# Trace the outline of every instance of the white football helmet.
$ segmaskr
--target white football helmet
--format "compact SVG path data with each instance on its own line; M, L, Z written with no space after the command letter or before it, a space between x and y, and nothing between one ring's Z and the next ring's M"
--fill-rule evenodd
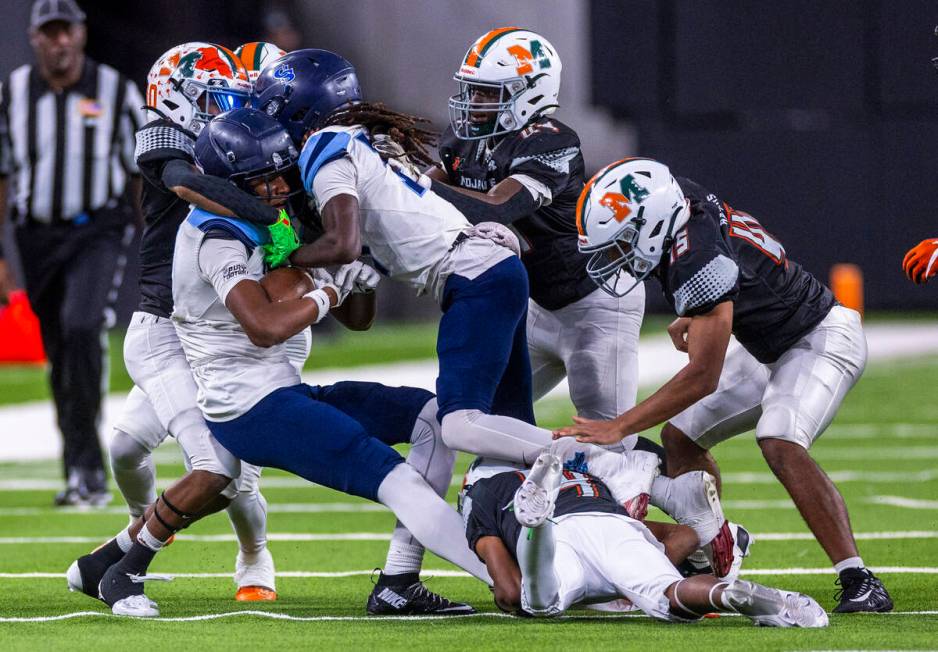
M250 42L239 46L234 52L246 69L250 82L253 85L263 69L267 67L270 63L285 55L286 52L270 42Z
M249 98L252 88L245 69L236 55L225 47L203 42L190 42L175 47L163 54L151 68L148 75L146 96L147 106L158 111L165 117L197 135L205 124L216 114L244 106Z
M471 46L454 78L458 84L459 93L449 98L450 121L456 136L464 140L474 140L519 130L536 117L553 113L559 105L558 100L562 65L558 54L547 39L533 32L516 27L504 27L487 32ZM482 102L480 98L483 94L492 98Z
M650 276L670 247L675 235L687 222L690 216L689 203L667 166L648 158L627 158L613 163L600 170L584 187L576 206L576 220L579 233L579 251L592 254L587 263L588 276L602 289L613 296L622 297ZM630 284L630 278L620 272L624 269L636 280Z

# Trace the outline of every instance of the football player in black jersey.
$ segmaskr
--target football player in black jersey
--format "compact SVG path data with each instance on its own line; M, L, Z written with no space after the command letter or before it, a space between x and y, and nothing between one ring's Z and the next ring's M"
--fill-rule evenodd
M150 454L169 433L177 439L192 464L192 471L166 491L174 509L160 508L167 519L178 519L177 508L189 513L217 511L229 504L229 514L242 546L235 565L239 600L275 600L273 561L266 546L266 502L256 486L260 471L246 465L237 487L213 450L213 442L196 403L196 387L170 318L173 309L171 271L177 230L190 211L190 203L224 215L237 215L268 226L282 249L270 253L284 259L296 237L288 222L280 220L278 211L223 179L201 174L194 164L194 138L211 116L244 103L251 89L247 74L234 54L222 47L197 41L172 48L155 63L148 76L147 107L157 117L138 131L135 157L144 178L142 202L146 221L140 248L140 306L132 317L124 348L125 363L135 384L120 417L109 450L116 480L130 507L132 517L140 517L155 500L155 476ZM98 581L110 565L117 562L131 546L143 521L139 518L95 555L82 557L68 570L69 587L98 598ZM203 505L198 496L219 497L209 505ZM154 429L150 424L156 420L163 427Z
M574 210L584 182L584 162L577 133L554 117L560 88L561 62L555 49L544 36L520 28L506 27L490 31L472 44L455 76L460 92L449 101L451 122L439 144L441 163L427 173L434 191L455 205L474 224L493 221L510 226L520 238L523 262L529 275L530 295L527 329L535 401L567 377L572 401L580 415L595 418L612 418L635 404L637 385L637 341L644 311L644 290L640 287L627 297L612 297L598 291L585 272L585 257L578 252ZM635 436L622 443L627 450L635 446Z
M630 518L601 478L565 467L560 456L547 451L540 456L530 471L511 470L488 476L485 466L467 475L461 507L470 548L484 561L494 584L495 603L503 610L537 616L558 616L574 605L589 605L624 599L654 619L681 622L696 620L711 612L741 613L763 626L796 627L825 627L829 619L818 603L806 595L775 589L742 580L723 582L708 574L683 579L674 565L698 544L696 534L687 526L640 521Z
M665 164L642 158L619 160L600 171L584 188L577 210L581 251L591 254L586 270L601 288L612 294L628 293L632 284L655 275L678 318L668 329L676 348L688 354L688 364L657 392L617 418L604 421L575 418L577 424L556 431L555 436L576 436L581 441L604 444L667 421L661 435L667 454L667 470L672 477L698 468L718 477L719 470L708 449L726 439L754 428L764 456L839 573L839 612L888 611L894 605L881 582L863 565L853 536L844 500L830 479L807 452L830 423L846 394L863 372L868 352L858 313L839 305L828 289L786 255L783 245L747 213L735 209L691 180L673 177ZM741 346L726 352L732 333ZM625 268L637 281L619 274Z
M455 76L460 93L450 98L451 123L438 145L442 161L420 180L459 208L474 223L494 221L511 227L518 236L530 286L527 328L534 400L543 396L566 376L577 415L597 419L611 419L635 405L637 386L637 348L645 301L643 284L624 296L612 296L598 290L586 274L586 256L577 251L575 209L584 181L584 164L577 133L551 115L557 109L562 65L556 50L543 36L513 26L490 31L472 44ZM725 522L721 509L705 499L713 479L700 472L685 474L673 484L662 476L652 489L651 501L677 520L692 524L705 544L711 541ZM749 547L729 545L715 567L721 577L735 574ZM664 450L646 439L632 434L614 446L622 450L652 450L664 458Z

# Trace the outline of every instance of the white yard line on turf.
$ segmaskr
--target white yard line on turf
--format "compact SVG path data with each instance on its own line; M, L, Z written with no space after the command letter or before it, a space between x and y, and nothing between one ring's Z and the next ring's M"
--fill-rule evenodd
M275 503L268 502L267 513L385 513L390 514L390 510L380 504L367 502L356 503L342 502ZM127 508L122 506L110 506L102 508L80 507L0 507L0 517L21 516L94 516L127 515ZM858 499L859 501L876 505L915 510L938 510L938 501L886 495L875 495ZM777 510L795 510L791 499L743 500L722 500L723 509L754 511Z
M0 410L0 433L16 433L16 436L5 437L0 448L0 461L51 459L60 458L62 443L56 428L53 408L50 400L9 406ZM871 360L884 360L917 357L938 351L938 329L930 324L897 324L868 324L865 329ZM304 374L304 381L315 384L328 384L343 380L361 380L434 389L437 372L437 360L395 363L352 368L327 369ZM686 364L686 355L678 352L673 348L669 338L663 335L642 338L638 351L639 385L645 387L656 386L669 378ZM108 395L103 405L101 434L108 439L111 435L114 423L122 408L126 393ZM568 384L563 380L548 396L568 396Z
M145 619L151 622L196 622L243 616L251 616L297 622L365 622L378 624L389 621L420 621L446 623L455 619L504 618L515 618L508 614L492 612L477 613L458 616L384 616L377 618L370 616L298 616L281 613L255 610L246 610L176 617L159 617ZM105 612L82 611L50 616L26 617L0 617L0 623L42 623L87 617L128 618ZM594 615L566 615L561 617L562 620L650 618L642 613L611 614L598 612ZM925 616L938 615L938 611L930 610L921 611L897 611L862 615L868 617ZM721 614L720 617L738 617L738 614Z
M277 571L276 576L282 578L312 578L331 579L373 575L375 570L357 570L353 571ZM808 575L833 575L834 571L830 567L810 568L799 568L760 569L742 569L742 575L763 576ZM886 574L938 574L938 567L877 567L870 569L877 573ZM11 573L4 572L0 574L0 579L64 579L65 573L60 572L33 572ZM468 578L472 577L468 572L448 569L424 569L421 573L422 578ZM159 572L172 578L199 579L230 578L233 574L220 572L186 573Z
M829 471L828 475L835 483L860 482L867 483L926 482L938 479L938 468L919 471L904 471L900 470L882 471L861 471L851 470ZM25 491L60 490L63 482L59 479L14 478L0 479L0 492ZM722 474L722 481L727 484L776 484L779 480L770 472L731 472ZM261 489L286 489L290 488L319 489L323 487L297 477L279 477L261 478ZM176 479L167 479L156 482L159 489L168 486ZM452 479L451 486L461 486L463 477L457 475Z
M906 498L908 497L879 495L865 498L864 502L881 505L920 510L934 510L938 509L938 500L929 500Z
M268 540L288 542L354 541L389 541L392 534L384 532L348 532L344 533L268 533ZM47 536L43 537L0 537L0 545L101 543L104 538L97 536ZM858 540L930 539L938 539L938 531L922 530L912 531L858 532L853 535ZM808 532L777 532L775 533L751 533L755 540L760 542L771 541L793 541L814 540L814 536ZM176 536L176 541L205 543L237 542L235 534L201 535L187 535L181 534Z

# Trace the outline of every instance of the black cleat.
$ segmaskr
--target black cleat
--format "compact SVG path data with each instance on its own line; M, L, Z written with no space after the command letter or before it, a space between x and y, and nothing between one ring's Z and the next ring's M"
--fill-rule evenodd
M840 602L833 611L837 613L872 612L887 612L892 610L894 605L882 582L868 569L858 569L854 568L843 571L835 582L840 588L834 596Z
M110 565L98 559L92 554L87 554L73 562L67 570L66 577L69 590L75 592L82 592L92 598L99 599L99 584Z
M416 573L398 577L381 574L367 602L366 609L368 615L377 616L400 615L426 615L445 616L468 615L476 613L474 608L467 604L454 602L429 590L420 580ZM402 583L390 583L389 580L405 579Z

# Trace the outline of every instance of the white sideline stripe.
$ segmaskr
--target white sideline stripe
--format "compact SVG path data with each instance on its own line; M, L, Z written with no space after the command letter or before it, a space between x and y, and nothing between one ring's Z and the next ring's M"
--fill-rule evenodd
M340 513L391 512L386 507L380 504L367 502L357 503L341 502L331 503L314 503L267 503L267 513ZM0 508L0 516L50 516L63 515L67 516L127 515L129 510L124 506L111 506L102 508L84 507L22 507Z
M0 460L53 459L61 456L62 442L57 431L52 403L46 400L0 408L0 432L26 432L29 436L9 438L0 449ZM938 351L938 330L932 324L898 323L866 324L864 331L868 344L870 361L877 361L905 358L916 358ZM361 380L434 389L438 370L436 359L355 367L326 369L302 374L305 382L326 384L344 380ZM643 337L638 350L639 386L656 387L678 372L686 363L687 356L676 351L666 334ZM108 395L103 402L100 430L106 440L111 437L114 423L122 409L126 393ZM568 396L568 386L565 379L551 391L549 396Z
M938 479L938 468L919 471L857 471L851 470L829 471L828 475L835 483L858 482L874 483L917 482L926 482ZM55 491L62 488L62 481L58 479L10 478L0 480L0 491ZM777 479L771 472L733 472L722 474L723 483L731 484L777 484ZM285 477L261 478L261 489L282 489L291 488L320 489L324 487L299 478ZM175 478L157 482L158 488L164 488L175 482ZM462 476L455 475L450 486L461 486Z
M938 447L934 446L853 447L842 447L838 448L826 447L821 443L811 449L812 456L822 462L833 461L878 460L900 460L933 459L938 458ZM742 448L723 450L715 449L713 453L718 462L726 460L744 460L753 458L753 451Z
M477 613L458 616L383 616L379 618L367 616L296 616L282 613L252 610L245 610L178 617L160 617L145 619L152 622L192 622L213 620L230 617L251 616L297 622L367 622L375 624L390 621L422 621L446 623L454 619L477 618L515 618L509 614L492 612ZM59 621L85 617L128 618L105 612L83 611L50 616L28 617L0 617L0 623L35 623ZM598 612L594 615L565 615L560 618L566 620L595 619L599 618L610 619L650 618L643 614L602 614ZM938 615L938 611L910 611L863 614L868 617L912 616ZM721 614L721 617L739 617L739 614Z
M392 534L377 532L353 532L349 533L270 533L267 540L290 542L348 541L389 541ZM51 536L49 537L0 537L0 545L95 543L101 543L104 539L98 536ZM853 535L858 540L929 539L938 538L938 531L923 531L912 531L857 532ZM814 540L814 535L809 532L781 532L777 533L751 533L756 541L791 541ZM205 543L234 542L238 540L234 534L219 534L217 535L177 535L175 540Z
M359 532L349 533L272 533L267 536L269 541L300 542L341 541L390 541L391 533ZM0 537L0 545L79 543L99 543L103 541L103 537L79 536L63 536L59 537ZM174 540L205 543L233 542L238 540L234 534L221 534L219 535L177 535Z
M354 571L277 571L276 576L282 578L319 578L330 579L372 575L375 570L358 570ZM741 574L756 576L813 575L833 575L834 571L829 567L816 568L743 569ZM938 567L874 567L872 571L883 574L938 574ZM24 572L20 573L0 573L0 579L65 579L65 573L57 572ZM472 578L468 572L448 569L431 570L424 568L420 575L425 578ZM167 575L173 578L198 579L230 578L233 574L221 572L195 573L161 573L161 575Z
M879 495L866 498L864 502L881 505L885 505L904 508L924 510L931 510L938 509L938 500L933 500L915 499L898 496L893 496Z

